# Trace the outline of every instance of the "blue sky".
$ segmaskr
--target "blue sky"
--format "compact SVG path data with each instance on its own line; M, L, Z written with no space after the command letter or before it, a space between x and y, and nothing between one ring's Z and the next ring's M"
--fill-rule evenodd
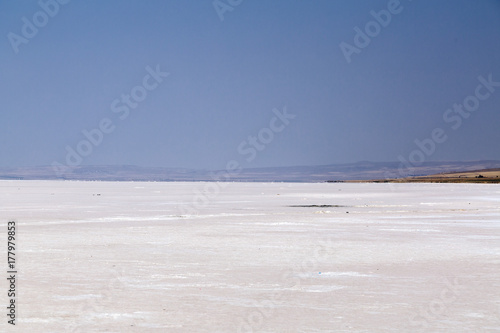
M70 149L80 156L78 165L131 165L223 169L229 160L237 160L247 167L310 165L363 161L397 161L400 156L408 159L415 150L421 150L426 161L500 159L500 87L479 88L482 99L474 106L475 90L481 82L478 77L500 83L500 1L489 0L383 1L312 1L220 0L218 13L212 0L186 1L157 0L145 1L52 0L32 1L7 0L0 2L0 87L2 102L0 117L0 167L67 164ZM355 47L356 26L365 34L368 23L370 43L346 58L340 46L342 42ZM277 131L270 129L270 122L285 109L292 118ZM474 110L465 117L454 111L446 113L455 104L462 104L468 96ZM390 13L390 22L377 23L371 12L383 11ZM447 140L430 144L434 129L441 129ZM149 71L156 71L166 74L156 81ZM129 99L129 107L123 97L133 93L138 102ZM419 148L415 141L428 142L427 148ZM104 119L108 134L98 127ZM82 132L94 133L93 143ZM250 137L256 138L259 149L252 146ZM122 118L124 105L128 107L127 116ZM35 35L28 25L32 25L38 30Z

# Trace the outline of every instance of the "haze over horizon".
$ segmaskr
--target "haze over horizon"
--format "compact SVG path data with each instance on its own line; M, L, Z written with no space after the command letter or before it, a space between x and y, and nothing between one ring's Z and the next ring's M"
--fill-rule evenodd
M0 2L0 25L3 38L0 44L0 63L2 102L0 142L1 167L52 165L129 165L202 169L223 169L231 159L248 168L351 163L361 161L445 161L500 160L500 130L500 1L442 0L430 2L404 0L362 1L267 1L262 0L148 1L129 0L121 2L50 0Z

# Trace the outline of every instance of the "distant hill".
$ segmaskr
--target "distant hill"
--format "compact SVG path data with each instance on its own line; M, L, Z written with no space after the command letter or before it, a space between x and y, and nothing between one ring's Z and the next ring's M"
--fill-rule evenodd
M410 177L419 177L442 173L461 172L500 168L500 161L493 161L443 162L426 162L419 166L410 169L403 166L398 162L364 162L315 166L301 166L258 168L245 168L236 174L229 174L224 170L199 170L175 168L145 167L125 165L121 166L85 166L69 167L62 173L56 173L51 166L4 168L0 168L0 179L59 180L88 180L111 181L212 181L216 180L229 181L266 181L315 182L334 181L388 179L396 179Z
M396 179L373 180L373 182L393 182L416 183L428 182L439 183L500 183L500 167L495 169L485 169L469 171L456 172L442 173L423 176L411 177Z

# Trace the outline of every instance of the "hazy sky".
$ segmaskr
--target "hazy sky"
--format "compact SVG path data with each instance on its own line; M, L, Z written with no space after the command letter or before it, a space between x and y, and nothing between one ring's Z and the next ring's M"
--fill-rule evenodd
M362 161L397 161L399 157L432 161L455 160L500 159L500 0L425 0L341 1L197 0L127 0L113 1L91 0L5 0L0 2L0 87L1 97L0 166L27 166L60 164L91 165L128 164L146 166L201 168L223 168L230 159L249 167L330 164ZM415 140L423 142L420 149Z

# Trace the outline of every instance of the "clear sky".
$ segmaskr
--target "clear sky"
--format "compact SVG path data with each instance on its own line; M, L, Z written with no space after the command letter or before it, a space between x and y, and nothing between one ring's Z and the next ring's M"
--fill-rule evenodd
M360 1L302 0L192 0L122 0L118 1L86 0L5 0L0 2L0 91L1 97L0 166L32 166L53 164L98 165L128 164L146 166L201 168L224 168L228 160L236 160L249 167L311 165L363 161L397 161L399 157L417 159L423 156L426 161L500 159L500 82L500 52L500 1L496 0L381 0Z

